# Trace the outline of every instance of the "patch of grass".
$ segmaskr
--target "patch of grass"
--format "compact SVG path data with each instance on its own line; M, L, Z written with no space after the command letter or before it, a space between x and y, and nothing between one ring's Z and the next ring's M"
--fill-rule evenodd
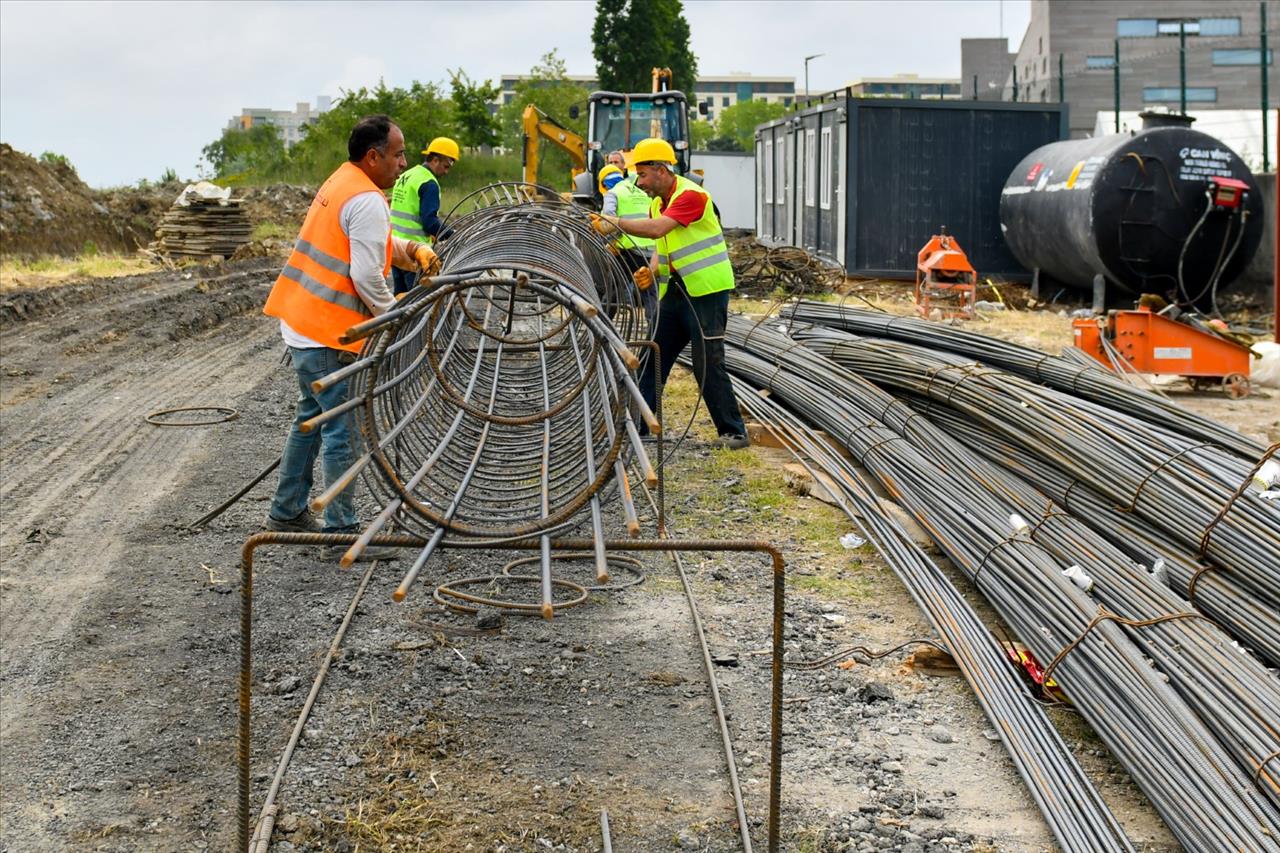
M460 201L470 193L492 183L521 180L522 168L520 155L516 154L507 155L465 156L457 162L446 177L441 180L441 213L447 213ZM547 179L543 182L557 187L564 184L567 190L569 174L554 176L555 180Z
M788 585L793 589L806 591L823 598L838 600L867 600L876 597L876 584L867 577L844 577L825 574L796 574L788 577Z
M262 222L254 227L250 237L251 241L259 241L277 239L291 239L295 234L298 228L275 222Z
M598 810L601 802L610 802L610 817L621 832L635 825L634 814L662 807L643 792L631 789L623 782L610 782L607 791L599 783L574 777L569 785L531 778L505 769L494 760L483 756L467 739L483 739L472 721L455 723L432 713L419 731L407 735L393 734L367 744L349 785L349 803L341 817L325 816L316 831L304 831L304 840L322 849L335 849L342 839L354 850L396 851L526 849L533 838L543 838L571 849L590 849L598 840Z
M56 286L81 281L88 278L106 278L133 275L154 271L157 267L149 259L136 255L108 254L90 254L73 258L43 257L28 259L15 258L0 260L0 291L26 288Z

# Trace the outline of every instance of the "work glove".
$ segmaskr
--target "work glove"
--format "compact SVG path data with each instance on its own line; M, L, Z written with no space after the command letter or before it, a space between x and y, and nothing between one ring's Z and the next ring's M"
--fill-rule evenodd
M414 257L423 276L430 277L436 276L441 271L441 262L438 256L430 246L426 244L421 244L414 250Z
M609 237L616 233L619 230L616 225L617 217L610 217L594 213L590 213L591 227L602 236Z
M646 266L635 270L632 274L632 278L639 290L644 291L650 288L654 282L654 278L650 268Z

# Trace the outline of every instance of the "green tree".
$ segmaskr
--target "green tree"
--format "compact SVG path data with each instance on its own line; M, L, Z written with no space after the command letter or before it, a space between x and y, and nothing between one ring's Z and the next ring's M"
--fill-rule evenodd
M273 174L283 166L286 156L286 149L278 127L266 123L253 125L247 129L225 128L220 138L202 149L202 156L213 169L215 179L241 179L248 176L267 175Z
M785 113L786 107L779 103L772 103L760 100L737 102L720 113L716 123L716 136L733 140L738 151L754 151L754 135L756 126L780 117ZM709 145L714 150L729 150L721 148L717 149Z
M716 129L713 121L691 120L689 125L690 129L690 145L693 150L709 150L708 144L716 135Z
M498 121L490 109L490 103L498 97L500 90L490 79L476 84L460 69L450 72L452 101L455 125L462 145L471 147L496 145L498 141Z
M531 70L529 78L517 81L513 99L501 107L498 114L502 145L519 151L523 143L522 114L527 105L533 104L570 131L585 137L586 129L586 105L590 92L584 87L568 80L563 59L554 50L543 56ZM566 153L543 140L541 144L543 155L538 178L540 183L557 188L567 188L569 181L570 159ZM570 113L573 106L579 107L578 118L571 118Z
M515 82L513 99L501 107L498 116L503 145L518 149L522 139L522 115L526 106L532 104L573 132L586 135L586 103L590 93L587 88L568 80L564 61L555 49L543 56L531 70L528 78ZM570 110L574 105L580 108L579 118L570 118Z
M597 0L596 15L592 30L593 50L599 82L602 89L623 92L646 92L651 90L651 72L653 67L669 67L673 73L672 87L688 93L693 91L697 73L697 60L689 45L690 31L681 0Z
M407 88L388 88L382 81L373 89L364 88L343 93L333 107L304 129L303 137L289 152L288 168L274 178L313 183L323 180L338 164L347 159L347 141L352 127L363 116L382 113L391 116L403 132L406 143L406 156L411 164L418 161L420 152L434 136L456 134L451 103L442 97L438 86L415 81Z

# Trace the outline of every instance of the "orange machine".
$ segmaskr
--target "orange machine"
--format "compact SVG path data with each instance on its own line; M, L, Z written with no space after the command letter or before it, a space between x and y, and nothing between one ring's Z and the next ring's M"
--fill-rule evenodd
M977 275L960 246L942 227L939 235L934 235L918 254L915 300L917 311L928 318L935 309L940 310L944 318L959 317L970 319L974 316Z
M1215 382L1231 398L1241 398L1249 394L1250 350L1242 345L1189 325L1172 320L1145 307L1134 310L1109 311L1105 318L1074 320L1074 345L1112 370L1124 369L1147 374L1171 374L1184 376L1196 389Z

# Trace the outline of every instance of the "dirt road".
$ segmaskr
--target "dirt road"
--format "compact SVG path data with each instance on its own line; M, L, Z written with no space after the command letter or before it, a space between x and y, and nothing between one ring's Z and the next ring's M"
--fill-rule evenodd
M115 825L162 834L177 824L184 839L218 823L217 810L171 792L196 780L185 774L195 758L207 765L223 762L228 718L226 655L203 651L227 646L230 626L207 612L226 608L230 600L209 592L209 579L176 524L195 518L207 495L241 470L235 437L260 429L263 413L218 427L160 428L144 423L143 416L158 409L205 404L241 407L272 380L275 344L251 312L262 301L273 264L259 263L176 274L164 273L6 297L0 415L3 420L3 529L0 533L0 618L2 708L0 769L5 791L3 836L7 849L80 849ZM202 787L222 807L209 777ZM34 319L12 322L18 312Z
M257 314L277 264L265 260L9 295L0 304L3 528L0 532L0 848L8 850L227 850L234 837L238 547L265 514L265 485L199 535L184 528L276 456L292 407L292 374L280 365L275 323ZM510 555L445 554L406 605L389 601L401 572L379 566L286 779L274 850L596 850L599 808L610 809L616 850L738 850L721 749L682 590L666 557L645 560L646 582L620 593L600 594L554 621L509 619L499 635L470 633L473 620L444 612L429 596L439 578L493 573ZM961 679L922 677L896 655L871 665L787 673L785 814L786 850L1049 850L1051 837ZM788 650L793 659L813 658L854 642L884 648L929 632L908 596L875 555L835 544L848 524L831 508L787 490L779 459L764 452L715 454L693 441L683 447L671 468L671 513L680 533L774 539L786 548L789 563ZM255 688L255 808L326 647L361 579L298 549L264 553L258 565ZM764 569L745 558L694 558L688 565L718 666L756 844L763 844L767 776L769 584ZM1064 712L1062 727L1134 838L1152 850L1172 848L1168 834L1090 732ZM148 412L193 404L235 407L237 420L205 427L159 428L142 421ZM680 388L670 394L672 422L683 422Z

